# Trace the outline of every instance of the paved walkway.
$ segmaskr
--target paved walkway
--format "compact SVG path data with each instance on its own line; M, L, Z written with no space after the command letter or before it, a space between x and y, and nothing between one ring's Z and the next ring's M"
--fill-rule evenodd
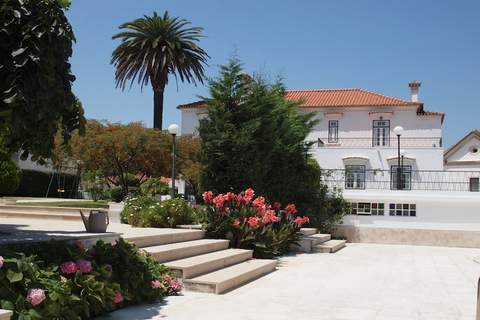
M415 320L419 319L438 320L454 319L463 320L471 320L475 318L476 297L476 286L480 271L480 264L473 261L480 255L480 249L470 249L368 244L349 244L346 248L335 254L305 254L282 258L280 266L278 270L241 288L221 296L206 294L186 292L184 296L170 297L162 304L133 307L115 312L110 319L123 320L158 319L189 320L232 320L236 319L249 320L290 320L294 319L305 320L381 320Z

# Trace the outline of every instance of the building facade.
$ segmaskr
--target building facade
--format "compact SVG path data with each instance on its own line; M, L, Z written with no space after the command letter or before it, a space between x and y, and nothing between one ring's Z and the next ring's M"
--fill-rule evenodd
M399 99L361 89L296 90L286 91L286 99L299 102L299 112L313 112L319 121L307 138L312 144L312 155L323 170L323 181L332 189L341 190L345 199L351 204L351 210L337 230L338 235L355 242L370 242L480 247L480 195L479 190L480 168L480 135L478 131L473 132L445 152L442 140L442 129L445 117L444 113L427 111L418 98L420 82L414 81L409 83L410 99ZM196 134L199 120L206 115L206 107L202 101L178 106L182 114L182 134Z

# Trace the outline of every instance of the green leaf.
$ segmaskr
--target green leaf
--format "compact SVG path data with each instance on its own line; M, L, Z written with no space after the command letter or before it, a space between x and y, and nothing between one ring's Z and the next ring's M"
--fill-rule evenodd
M22 280L23 278L23 273L21 272L16 272L12 270L9 269L7 272L7 278L10 282L11 283L17 282Z
M0 303L1 308L7 310L14 310L15 308L14 304L13 303L13 302L6 300L1 300Z

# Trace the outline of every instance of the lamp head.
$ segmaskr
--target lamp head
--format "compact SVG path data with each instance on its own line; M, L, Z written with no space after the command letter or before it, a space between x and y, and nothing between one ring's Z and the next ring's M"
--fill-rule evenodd
M402 135L402 134L404 130L405 129L401 126L396 126L393 130L394 133L398 136Z
M168 128L168 132L172 135L178 135L179 131L179 126L176 124L170 124Z

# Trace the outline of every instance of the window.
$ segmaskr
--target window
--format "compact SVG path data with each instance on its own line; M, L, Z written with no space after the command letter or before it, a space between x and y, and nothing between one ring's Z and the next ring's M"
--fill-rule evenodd
M389 208L389 215L392 216L409 216L411 217L416 216L416 204L395 203L390 203Z
M480 178L470 178L470 191L473 192L479 192L480 190Z
M351 203L351 210L350 214L355 215L378 215L383 216L384 214L385 204L383 203Z
M346 176L345 183L345 188L348 189L365 189L365 166L359 165L352 165L348 166L345 166L345 172Z
M399 189L398 179L399 175L399 173L401 178L400 183L400 190L411 190L411 184L412 172L411 167L410 165L404 166L399 171L400 167L398 165L395 165L391 166L391 190L395 190ZM400 173L401 170L401 175Z
M389 146L390 144L390 121L388 120L373 120L373 134L372 139L373 137L372 144L374 146Z
M480 148L477 146L472 146L470 149L470 153L473 153L471 154L476 155L480 153Z
M328 125L328 142L331 143L338 143L338 120L329 120Z

